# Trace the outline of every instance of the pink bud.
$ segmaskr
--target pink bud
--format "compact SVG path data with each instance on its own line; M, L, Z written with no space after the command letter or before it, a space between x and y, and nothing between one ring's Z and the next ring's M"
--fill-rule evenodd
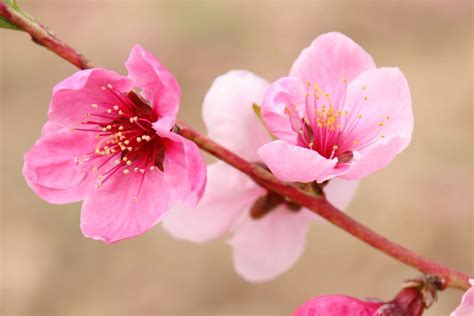
M291 314L294 316L316 316L320 315L333 316L343 316L347 315L362 316L373 316L378 309L385 304L382 302L368 302L359 300L348 296L336 295L330 295L326 296L322 296L316 297L306 302Z

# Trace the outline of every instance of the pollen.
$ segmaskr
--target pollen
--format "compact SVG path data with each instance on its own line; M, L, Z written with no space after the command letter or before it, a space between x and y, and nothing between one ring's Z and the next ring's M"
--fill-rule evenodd
M124 175L128 175L129 174L129 170L128 169L124 169L123 172Z

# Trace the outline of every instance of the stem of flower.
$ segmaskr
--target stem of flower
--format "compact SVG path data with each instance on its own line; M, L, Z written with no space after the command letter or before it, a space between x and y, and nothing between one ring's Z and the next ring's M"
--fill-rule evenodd
M264 168L249 162L203 135L194 130L180 121L177 125L179 134L195 143L203 150L224 161L230 165L251 177L255 182L269 190L277 193L298 204L311 210L343 230L362 241L397 260L413 267L426 274L439 278L442 282L444 288L449 287L463 289L469 289L469 276L461 272L451 269L421 256L389 240L367 227L353 219L333 206L325 198L312 195L291 184L281 182ZM81 69L85 69L93 67L81 54L57 38L38 23L25 17L17 11L11 8L2 1L0 5L0 15L24 31L30 34L35 42L47 48L67 61Z
M30 35L35 43L45 47L77 67L81 69L93 68L94 66L80 53L61 41L44 26L32 19L28 18L2 1L0 1L0 15L13 24Z

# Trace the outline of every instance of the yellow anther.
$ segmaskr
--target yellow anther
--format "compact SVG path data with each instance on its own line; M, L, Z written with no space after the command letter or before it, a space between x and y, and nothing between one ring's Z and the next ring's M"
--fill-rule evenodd
M96 104L91 104L91 107L97 109L98 107L98 105Z
M125 156L121 159L126 162L127 160L128 162L128 157Z
M107 113L110 113L108 114L112 113L112 109L107 109Z
M112 126L111 125L108 125L107 124L106 129L111 130L112 128Z
M114 105L113 108L114 110L118 111L119 110L119 106L118 105Z
M121 131L125 128L123 126L119 126L118 130L119 128L119 131Z
M107 86L110 90L111 89L114 87L109 83L108 82Z
M390 120L391 117L390 116L386 116L386 119L389 120Z
M123 174L128 175L129 174L129 170L128 169L124 169L123 172Z
M364 96L364 100L367 101L368 99L368 97L366 96Z
M132 162L133 161L129 160L125 163L130 166L132 163Z
M353 143L355 145L359 144L359 141L358 140L354 140Z
M384 124L384 122L379 122L378 124L379 126L383 126Z

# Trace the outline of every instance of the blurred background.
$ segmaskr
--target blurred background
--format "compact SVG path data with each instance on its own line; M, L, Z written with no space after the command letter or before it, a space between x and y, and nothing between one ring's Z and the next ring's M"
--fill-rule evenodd
M205 133L200 114L202 99L215 77L232 69L248 69L271 81L287 73L294 59L317 35L330 31L340 31L350 36L371 54L378 65L399 66L407 77L412 91L416 124L412 145L387 168L364 180L348 212L354 217L390 238L428 257L473 275L472 142L472 1L153 1L19 0L21 7L99 65L125 73L124 63L133 44L138 43L155 53L176 76L184 92L180 117ZM339 293L360 297L393 298L404 279L417 276L417 272L370 248L329 224L315 224L311 230L304 255L290 271L273 281L262 284L249 284L238 277L233 269L230 249L223 239L200 245L175 240L158 226L140 237L109 246L83 237L79 229L80 204L60 206L49 205L35 196L25 184L21 171L23 154L36 140L45 121L52 86L74 72L75 68L46 50L33 44L25 33L1 30L1 210L1 313L8 316L63 315L189 315L200 316L223 315L289 315L294 308L313 296ZM425 315L447 316L459 302L462 292L448 289Z

